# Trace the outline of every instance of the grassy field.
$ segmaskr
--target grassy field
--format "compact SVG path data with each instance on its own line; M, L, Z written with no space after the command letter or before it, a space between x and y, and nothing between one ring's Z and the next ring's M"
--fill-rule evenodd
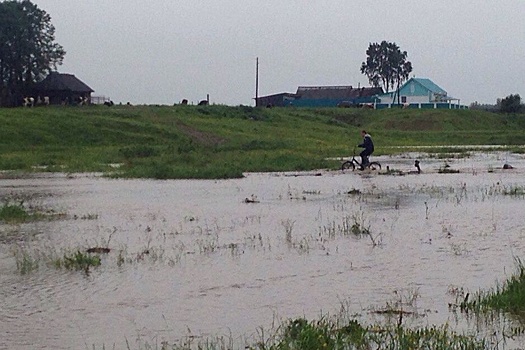
M171 178L228 178L241 177L243 172L258 171L291 171L327 168L336 169L341 163L325 159L351 155L355 145L361 142L359 131L364 128L372 134L376 145L376 155L402 152L417 146L484 145L525 145L525 115L505 115L469 110L388 110L284 108L258 109L246 106L114 106L110 108L103 106L84 107L63 107L0 109L0 170L19 172L38 171L67 172L104 172L112 176L166 179Z

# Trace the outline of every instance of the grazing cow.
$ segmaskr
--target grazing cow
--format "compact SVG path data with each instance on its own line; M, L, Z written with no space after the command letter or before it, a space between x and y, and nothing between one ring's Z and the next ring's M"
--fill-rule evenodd
M23 105L26 107L34 107L35 99L32 97L26 97L25 96Z
M187 105L188 104L188 100L187 99L183 99L181 102L181 105Z
M403 103L402 108L405 109L409 108L410 104L411 103Z
M78 99L78 105L81 106L88 105L89 103L89 99L90 98L86 97L79 96Z
M210 103L206 100L202 100L197 104L200 106L205 106L209 104Z
M43 102L44 106L49 106L50 102L49 96L44 96Z
M104 104L105 106L110 107L114 105L114 102L111 100L107 101L105 101Z

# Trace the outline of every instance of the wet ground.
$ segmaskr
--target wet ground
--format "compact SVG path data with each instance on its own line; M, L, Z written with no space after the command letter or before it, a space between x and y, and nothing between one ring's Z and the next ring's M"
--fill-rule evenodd
M259 327L269 329L274 321L297 317L318 318L324 314L335 314L342 308L365 323L383 319L374 312L399 307L413 314L403 322L416 326L449 324L458 331L471 331L473 326L449 308L462 290L473 293L492 288L515 271L515 259L524 257L525 156L496 151L463 158L436 159L408 153L399 157L375 157L384 167L403 172L405 176L334 172L247 174L244 179L212 181L111 180L92 175L39 175L25 179L0 179L0 195L4 198L24 198L25 204L66 216L21 224L0 224L0 349L52 349L125 348L138 348L140 344L160 344L163 339L172 343L188 335L199 337L226 335L240 344L244 338L256 337ZM102 265L88 271L58 269L45 263L53 256L94 247L109 247L111 253L102 255ZM25 255L39 261L38 268L23 275L15 263ZM422 174L408 174L416 158L421 160ZM369 234L357 235L351 227L368 230ZM511 164L515 169L502 170L504 163Z

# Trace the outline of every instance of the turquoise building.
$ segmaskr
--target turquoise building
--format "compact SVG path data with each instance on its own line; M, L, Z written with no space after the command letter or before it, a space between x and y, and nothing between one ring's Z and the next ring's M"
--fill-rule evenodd
M458 109L464 109L468 107L462 106L459 98L448 96L447 92L428 78L419 78L413 77L406 82L396 91L376 95L374 101L374 105L377 109L394 107L399 106L403 106L403 108L435 108Z

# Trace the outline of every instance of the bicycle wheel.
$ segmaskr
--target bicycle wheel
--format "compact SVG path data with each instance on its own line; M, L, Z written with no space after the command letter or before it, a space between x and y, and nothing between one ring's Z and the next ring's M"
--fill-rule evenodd
M350 170L350 168L353 172L355 169L355 164L351 161L346 161L342 164L341 168L343 172L346 170Z
M369 162L368 168L373 171L376 171L381 170L381 164L378 162L371 162L370 164Z

